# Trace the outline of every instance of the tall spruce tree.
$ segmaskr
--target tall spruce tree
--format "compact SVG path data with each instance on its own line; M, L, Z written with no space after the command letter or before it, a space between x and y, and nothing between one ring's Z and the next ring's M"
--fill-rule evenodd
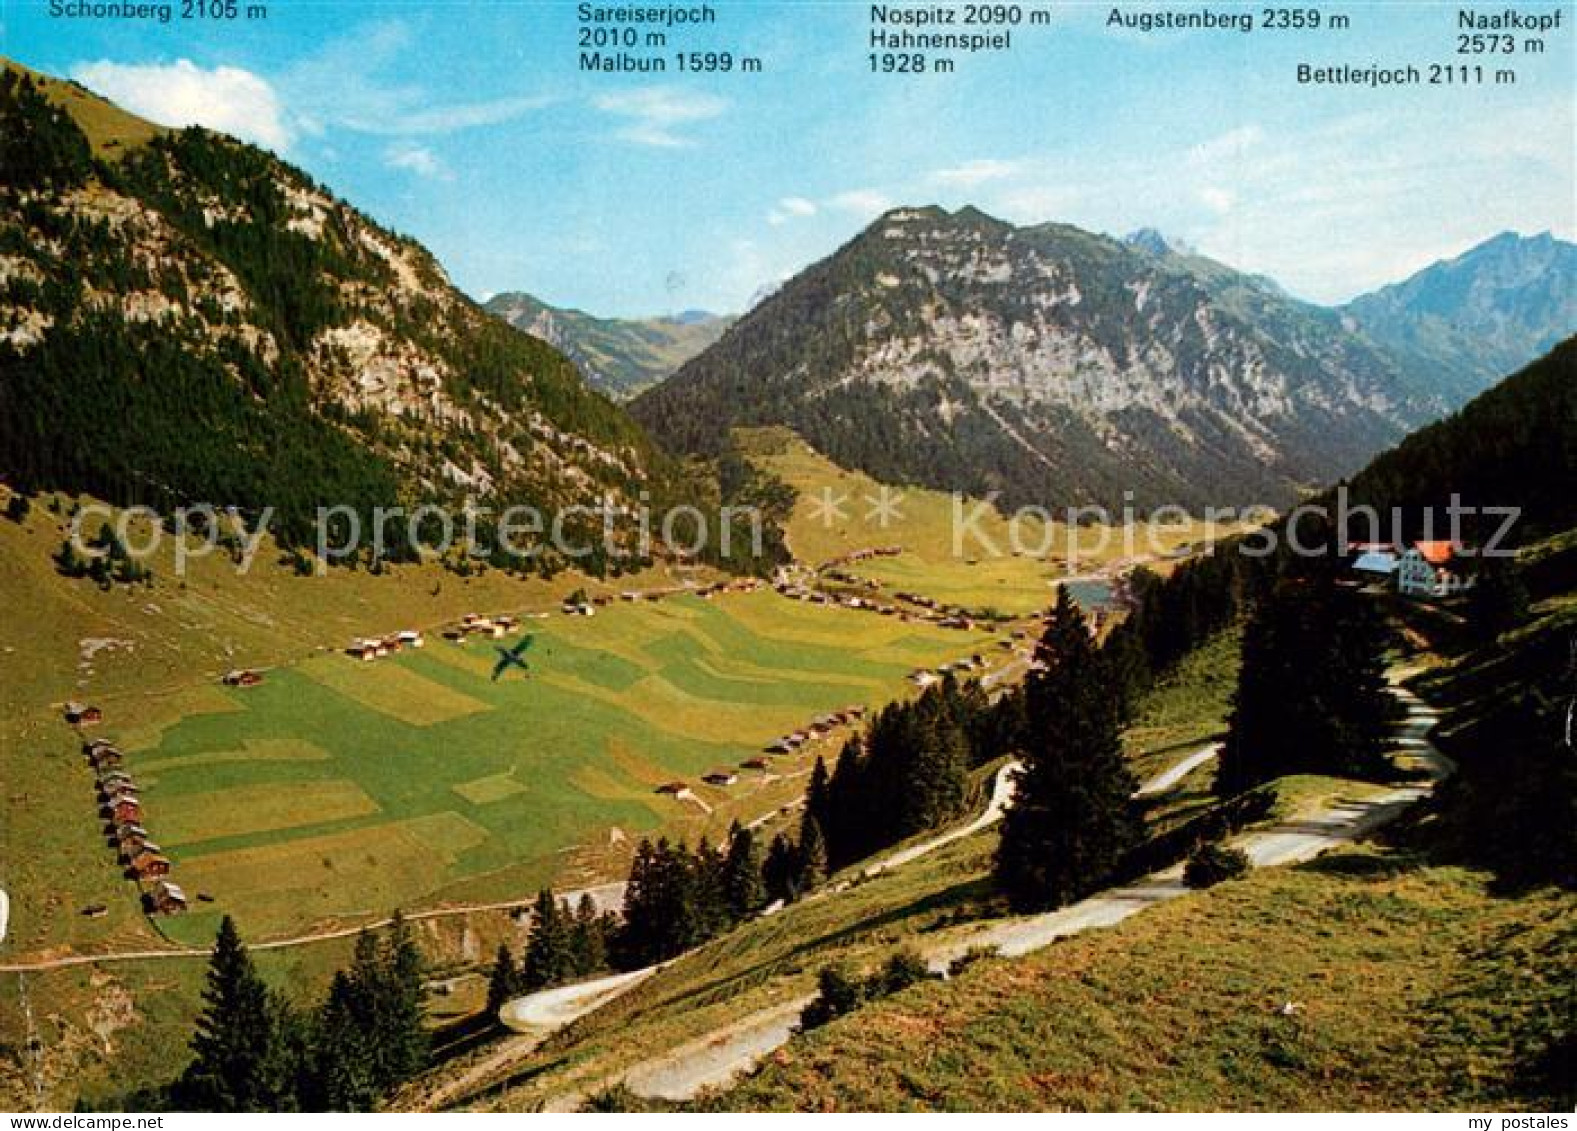
M304 1104L312 1111L361 1112L372 1111L381 1095L376 1079L371 1042L374 1036L363 1027L367 1004L361 999L362 991L345 972L341 971L334 976L326 999L317 1017L309 1070L306 1075Z
M731 918L737 923L761 908L766 903L766 890L763 877L764 862L753 831L736 823L730 838L724 872L724 892Z
M282 1000L263 984L231 918L226 914L219 927L202 996L203 1005L191 1043L194 1057L175 1089L179 1105L190 1110L221 1112L272 1112L290 1110L294 1103L295 1071L290 1059L289 1013Z
M576 972L571 935L572 926L559 902L549 889L539 891L534 908L532 925L522 964L522 984L526 989L537 990L557 985L568 980Z
M490 974L486 1008L489 1015L495 1016L504 1004L518 994L522 986L522 976L508 943L500 943Z
M1326 572L1283 578L1259 604L1245 627L1241 666L1228 733L1217 768L1215 788L1225 798L1285 775L1307 773L1362 777L1384 773L1389 719L1395 704L1387 690L1384 667L1385 626L1374 604L1361 594L1338 585Z
M831 793L830 774L823 758L819 754L813 767L806 790L804 812L804 820L815 820L825 835L827 829L835 823L834 814L835 803Z
M385 1061L388 1078L385 1083L386 1089L408 1080L426 1067L430 1053L430 1041L426 1025L425 998L425 959L402 912L397 909L386 935L385 950L386 1019L380 1037L387 1049Z
M763 866L763 881L769 900L791 901L794 897L798 878L799 866L797 849L787 836L781 833L775 835L769 847Z
M828 861L825 840L818 821L807 815L802 823L799 843L795 854L797 867L793 895L797 898L821 885L828 876Z
M576 973L583 976L599 972L605 968L608 962L607 921L598 911L595 901L589 893L584 893L575 911L571 934L571 950Z
M691 875L690 890L691 911L698 940L708 938L724 930L732 922L725 884L726 857L712 846L709 839L704 834L689 862Z
M1034 909L1061 906L1101 887L1112 875L1123 856L1138 841L1142 827L1132 797L1136 785L1121 752L1117 700L1084 620L1064 587L1036 653L1039 667L1028 679L1025 692L1026 738L1014 805L1007 811L996 866L997 879L1017 908Z

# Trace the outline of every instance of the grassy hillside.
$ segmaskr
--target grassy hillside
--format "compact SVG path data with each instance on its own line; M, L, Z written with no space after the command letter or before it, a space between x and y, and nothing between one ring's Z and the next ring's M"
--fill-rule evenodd
M771 811L800 791L813 753L775 761L775 780L749 775L730 791L696 786L714 813L652 794L654 781L736 762L785 729L829 708L899 695L910 667L977 650L976 636L758 595L612 604L594 618L563 618L558 603L579 587L594 596L713 579L707 572L655 570L607 584L568 574L552 582L487 571L468 578L417 565L298 578L267 541L244 578L225 554L193 559L185 579L176 578L170 539L153 559L150 584L108 589L60 577L52 561L77 500L39 497L22 523L0 518L0 594L27 630L8 634L0 648L0 780L5 782L0 881L13 911L0 963L208 941L217 911L233 911L250 939L315 922L356 922L397 905L521 897L548 878L570 882L619 874L630 846L610 844L609 831L719 834L733 817ZM0 976L0 1095L30 1105L39 1079L49 1107L70 1107L81 1088L97 1095L164 1076L183 1060L202 962L182 960ZM102 835L90 775L60 708L70 698L97 704L144 788L151 830L175 860L177 879L216 898L184 919L147 920ZM491 684L485 644L457 647L435 637L422 652L362 666L338 653L352 637L412 627L433 631L471 611L551 612L551 620L524 622L539 634L532 681ZM461 970L484 960L501 937L521 944L522 925L503 912L421 924L425 945L442 968ZM264 955L264 970L298 994L314 990L343 957L343 942ZM243 691L222 688L218 677L238 665L265 670L264 685ZM469 1008L462 994L432 999L438 1012ZM36 1065L27 1049L33 1036L44 1052Z
M1536 1034L1549 1028L1548 1006L1577 959L1577 929L1569 897L1543 892L1520 902L1496 900L1481 873L1426 865L1405 851L1368 845L1334 853L1301 868L1265 870L1239 882L1157 908L1114 929L1076 938L1021 961L982 960L951 983L919 986L797 1041L754 1079L702 1106L734 1110L1326 1110L1570 1108L1570 1080L1552 1079Z
M96 158L115 159L167 133L165 129L127 112L88 91L77 83L48 76L10 60L0 58L0 66L26 74L31 77L48 99L68 113L85 135Z
M1572 1105L1570 968L1577 962L1577 897L1549 882L1508 887L1492 861L1462 851L1452 832L1453 786L1382 837L1335 850L1307 865L1272 869L1147 910L1114 928L1091 931L1019 960L981 958L949 983L930 982L865 1007L776 1051L746 1080L690 1105L703 1110L1229 1110L1550 1109ZM735 930L528 1052L503 1059L461 1103L509 1111L587 1102L653 1108L671 1107L613 1087L632 1069L640 1076L718 1028L810 993L817 970L832 961L871 971L902 945L935 946L980 917L1002 914L988 881L996 833L987 830L907 866ZM1486 648L1420 655L1419 687L1439 699L1447 723L1441 740L1457 759L1498 757L1469 721L1532 682L1557 678L1542 656L1571 636L1577 606L1570 586L1540 592L1533 622ZM1149 694L1125 742L1136 767L1145 775L1172 763L1222 730L1237 660L1231 635L1207 644ZM1331 797L1365 796L1364 783L1304 777L1281 780L1273 821L1286 822ZM1207 804L1208 765L1150 810L1160 829ZM1544 544L1527 556L1546 561L1562 544ZM1523 792L1548 793L1555 783L1522 782ZM440 1080L467 1071L459 1063L434 1074Z

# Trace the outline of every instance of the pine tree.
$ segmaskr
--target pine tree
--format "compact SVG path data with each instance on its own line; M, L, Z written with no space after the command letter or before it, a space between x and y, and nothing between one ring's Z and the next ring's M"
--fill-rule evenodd
M820 827L825 835L827 830L834 824L834 800L831 793L829 772L823 758L818 754L806 790L803 822L814 820Z
M423 960L403 916L397 912L391 925L381 938L366 929L358 935L348 976L355 992L348 1001L359 1011L358 1021L369 1042L372 1081L381 1095L414 1075L425 1066L429 1048L424 1015Z
M557 985L569 979L574 973L575 965L571 945L571 929L561 906L549 889L539 891L533 914L533 920L522 966L522 985L529 990L537 990Z
M386 946L390 1001L389 1022L385 1039L392 1047L389 1060L393 1078L389 1085L405 1082L426 1067L430 1053L430 1042L426 1025L425 998L426 962L402 912L397 909L388 930Z
M819 886L827 879L828 867L825 840L817 821L807 815L802 824L799 844L796 854L796 880L794 894L796 898Z
M490 975L486 1008L489 1015L496 1016L503 1005L517 995L522 985L522 976L508 943L500 943Z
M763 883L769 900L789 901L794 898L799 869L797 850L791 841L781 833L774 837L769 847L763 867Z
M841 750L828 786L830 802L822 829L828 845L829 867L842 867L863 855L865 831L868 827L870 808L867 803L864 747L857 736L846 742Z
M571 934L571 951L576 974L583 976L596 973L607 967L608 953L605 918L598 912L595 902L590 894L586 893L582 897L575 913Z
M1142 828L1131 796L1136 785L1122 755L1116 700L1081 613L1064 587L1036 655L1041 666L1026 682L1027 735L1023 769L1018 776L1015 803L1006 813L996 869L998 880L1017 908L1032 909L1060 906L1099 888L1112 874L1125 853L1137 842Z
M655 848L648 840L642 839L634 854L625 893L622 915L623 924L616 941L616 950L619 963L626 968L637 968L647 965L647 957L654 949L652 925L657 897L656 882Z
M713 848L708 838L703 835L690 861L691 882L689 886L696 941L711 937L723 930L732 922L725 884L726 857Z
M334 976L328 995L318 1016L306 1091L307 1106L314 1111L364 1112L373 1110L381 1093L376 1081L371 1045L372 1035L363 1027L367 1010L360 987L342 970Z
M736 824L730 838L724 870L724 892L732 920L737 922L745 919L766 903L766 889L763 877L763 859L752 830L741 827Z
M1392 702L1386 686L1383 653L1385 629L1376 607L1360 594L1337 586L1328 574L1283 579L1259 604L1245 627L1241 667L1227 739L1217 766L1215 790L1225 798L1288 774L1313 773L1361 777L1383 772Z
M1501 558L1487 558L1475 585L1468 593L1466 613L1469 624L1480 639L1489 640L1513 628L1527 617L1530 595L1516 565Z
M288 1110L293 1100L294 1071L289 1059L288 1013L281 1000L263 984L231 918L227 914L221 922L211 956L201 1011L191 1045L194 1057L176 1089L181 1105L191 1110L222 1112L270 1112Z

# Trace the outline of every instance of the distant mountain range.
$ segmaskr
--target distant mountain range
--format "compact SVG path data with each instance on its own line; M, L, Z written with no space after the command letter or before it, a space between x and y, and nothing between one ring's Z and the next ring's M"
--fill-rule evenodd
M719 339L734 319L701 311L690 311L671 316L636 319L601 318L578 310L553 307L522 291L497 295L484 304L487 310L513 326L556 347L572 359L590 384L595 388L615 398L627 398L660 381Z
M1507 231L1453 259L1439 262L1407 279L1354 300L1341 309L1351 325L1432 375L1449 389L1453 399L1470 396L1552 348L1577 328L1577 246L1544 233L1527 239Z
M1354 470L1411 429L1437 418L1574 328L1572 245L1507 236L1340 310L1297 301L1267 278L1245 274L1142 231L1124 242L1059 224L1015 228L973 209L903 208L888 213L839 251L795 277L735 324L726 336L631 405L663 443L683 452L717 452L729 425L790 425L830 458L881 479L984 494L996 490L1008 505L1122 504L1129 492L1139 505L1285 504L1301 491Z

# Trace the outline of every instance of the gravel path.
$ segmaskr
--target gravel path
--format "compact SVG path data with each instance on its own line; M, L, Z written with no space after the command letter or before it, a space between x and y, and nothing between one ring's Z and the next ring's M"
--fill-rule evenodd
M1401 787L1365 801L1337 801L1304 814L1281 826L1235 839L1232 843L1246 852L1257 868L1304 862L1333 847L1367 835L1428 794L1454 767L1426 738L1438 714L1405 689L1396 689L1408 712L1398 730L1399 746L1428 770L1429 780ZM798 1012L811 999L805 998L768 1008L667 1054L629 1069L623 1079L638 1095L687 1101L704 1089L726 1084L791 1039ZM1132 884L1043 915L991 924L951 942L922 952L931 969L944 972L952 960L973 948L985 947L1010 958L1031 953L1062 937L1115 924L1154 905L1187 894L1180 864ZM1166 789L1216 752L1212 749L1191 755L1184 762L1152 780L1139 793Z

